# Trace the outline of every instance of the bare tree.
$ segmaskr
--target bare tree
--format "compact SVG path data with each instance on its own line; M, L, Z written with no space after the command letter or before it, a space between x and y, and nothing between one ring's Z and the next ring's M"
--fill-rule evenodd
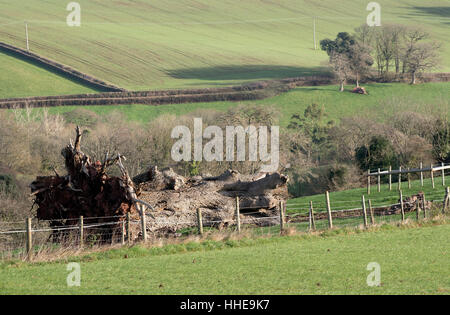
M380 75L388 73L390 69L390 65L394 62L397 74L400 70L401 50L402 44L404 37L405 28L400 25L390 24L392 25L385 25L377 29L375 33L375 46L377 55L377 59L378 67Z
M344 90L344 85L346 81L350 76L352 72L352 71L349 58L348 58L347 54L343 53L332 53L330 56L330 63L333 72L339 81L340 83L340 91L343 92Z
M403 51L403 57L402 55L403 62L403 66L402 73L406 73L406 70L407 66L406 61L409 57L413 50L415 45L420 41L428 39L430 37L429 33L419 26L412 26L405 28L404 37L405 41Z
M355 30L354 38L355 36L356 41L364 45L372 48L374 43L375 34L375 30L374 27L372 27L366 24L364 24L359 27L358 26Z
M360 80L364 78L369 73L374 61L371 55L371 48L366 44L360 43L358 42L351 46L350 50L349 59L349 65L356 82L358 88Z
M391 33L392 43L393 54L395 67L395 71L397 75L400 73L400 68L402 53L402 48L405 38L405 30L406 30L405 26L395 24L393 25L388 26L388 31Z
M377 31L375 37L376 59L377 61L379 74L382 75L389 72L389 67L392 61L394 53L391 34L385 27L380 27Z
M436 67L439 62L439 56L438 51L440 47L440 43L432 42L430 43L415 43L410 49L407 59L405 59L405 63L407 72L411 74L411 85L416 84L416 77L419 72L432 69L432 68Z

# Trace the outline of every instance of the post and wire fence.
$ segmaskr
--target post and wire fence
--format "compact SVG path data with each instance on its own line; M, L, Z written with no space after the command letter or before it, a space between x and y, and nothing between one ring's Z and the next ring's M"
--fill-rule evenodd
M398 170L393 170L391 165L388 169L383 169L378 168L376 171L368 170L367 173L367 194L370 195L372 191L372 177L376 177L377 181L377 191L381 193L382 177L387 178L389 191L393 191L393 175L397 177L397 189L399 190L403 188L403 180L406 179L409 190L412 188L412 175L416 175L420 181L420 187L424 187L425 176L428 174L430 179L432 188L436 189L436 178L440 176L442 186L446 187L446 176L445 171L450 169L450 164L441 163L438 165L431 164L429 167L425 167L421 161L419 168L407 168L400 166Z
M127 229L129 229L129 215L125 216L109 216L84 218L84 217L55 220L40 220L28 218L22 221L0 221L0 259L30 257L39 253L68 249L81 249L96 246L103 245L107 242L110 244L125 244L127 237Z
M356 227L361 226L366 228L372 225L396 222L400 223L408 220L418 220L429 218L433 215L440 214L447 214L450 206L450 190L448 187L444 189L428 195L422 192L406 198L401 190L398 193L397 202L384 204L386 197L374 198L363 194L360 199L350 199L346 201L341 200L333 202L328 192L324 194L323 202L297 203L293 203L289 205L287 218L288 222L287 227L292 227L299 231L322 230L333 228ZM357 204L359 202L359 206L351 207Z
M437 213L448 213L450 206L450 188L446 188L427 196L423 193L405 199L402 190L398 191L397 202L382 204L387 198L375 198L362 194L361 199L333 200L329 192L324 193L322 202L290 203L280 202L274 211L259 211L255 209L240 207L239 196L235 201L235 212L232 219L228 220L209 219L204 217L201 209L197 209L195 219L187 221L186 217L169 224L175 238L181 238L196 235L201 237L206 234L214 238L215 233L243 233L247 236L272 236L296 232L310 232L337 228L356 227L367 228L372 225L410 220L421 220ZM131 245L137 242L149 242L156 239L148 229L150 225L168 224L143 211L141 217L132 219L129 213L123 216L95 217L86 218L82 217L59 220L39 220L28 218L22 221L9 222L0 221L0 259L20 258L31 259L38 254L71 249L79 250L107 245Z

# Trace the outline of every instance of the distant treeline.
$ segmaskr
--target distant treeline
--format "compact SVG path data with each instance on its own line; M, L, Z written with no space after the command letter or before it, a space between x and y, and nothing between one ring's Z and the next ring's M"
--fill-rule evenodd
M320 76L309 76L285 79L258 82L237 86L218 88L190 89L177 90L122 92L109 92L93 94L84 94L40 97L16 98L0 99L0 108L50 107L61 106L69 106L74 105L79 106L137 104L158 105L203 102L258 100L277 95L299 86L315 86L337 84L338 81L330 74L325 74ZM428 74L420 74L419 80L422 82L450 82L450 73L432 73ZM371 77L366 78L365 82L386 82L386 80L379 77L375 74ZM405 75L400 75L393 81L398 82L408 82L409 78Z
M112 92L93 94L65 95L61 96L19 98L0 99L0 108L49 107L71 105L86 106L93 105L145 104L152 105L174 104L196 102L235 101L254 100L263 99L286 91L296 86L304 86L333 84L333 77L324 75L319 77L315 76L294 78L290 79L258 82L237 86L218 88L154 91L120 92Z

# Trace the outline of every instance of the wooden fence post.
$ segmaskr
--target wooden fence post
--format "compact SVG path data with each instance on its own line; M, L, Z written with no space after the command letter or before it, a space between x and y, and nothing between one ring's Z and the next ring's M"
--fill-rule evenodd
M333 227L332 215L331 210L330 200L329 196L329 192L327 190L325 195L326 199L326 203L328 216L329 228L332 229Z
M367 217L367 213L365 200L365 196L363 194L362 197L362 207L363 211L364 225L366 229L368 226Z
M378 192L381 192L381 181L380 168L378 168L377 182L378 186Z
M404 222L405 220L405 213L404 209L403 194L401 189L399 192L400 197L401 213L401 221Z
M236 200L236 212L235 214L236 218L237 232L239 233L241 232L240 215L240 209L239 198L237 195Z
M427 216L426 201L426 196L424 192L423 197L422 203L422 207L424 214L424 218L428 217Z
M126 227L127 239L127 243L130 244L131 244L131 229L130 214L131 213L127 212L126 217Z
M283 201L280 201L280 205L279 203L280 209L280 233L283 233L285 228L285 220L284 205Z
M79 221L79 245L81 249L84 245L84 220L83 216L80 216Z
M392 173L391 175L392 170L392 166L389 166L389 190L392 191Z
M450 203L450 187L447 187L446 189L446 193L444 198L443 207L442 213L445 214L448 207L449 207Z
M431 167L431 172L430 170L431 177L432 187L434 190L435 186L434 175L433 169L433 165L429 166Z
M142 238L145 243L147 239L146 223L145 205L144 207L144 205L140 205L141 211L141 226Z
M402 186L401 188L402 178L401 170L402 172L402 168L400 165L399 169L400 173L398 175L398 190L401 190Z
M421 162L420 165L420 171L421 169L420 174L421 187L425 186L424 185L424 178L422 168L423 170L423 162Z
M418 222L420 219L420 202L418 198L416 201L416 218Z
M411 189L411 175L408 171L407 177L408 181L408 189ZM410 171L410 168L407 170Z
M441 170L442 182L442 186L445 187L445 171L444 167L445 165L442 161L441 165L443 169Z
M368 201L369 209L371 220L371 224L374 225L375 225L374 213L373 210L371 200L369 199Z
M197 211L197 219L198 229L198 233L201 235L203 235L203 229L202 216L202 212L200 208L198 208Z
M122 226L121 241L121 245L125 245L125 240L126 230L125 221L122 221L121 228Z
M368 170L367 181L367 194L370 195L371 191L371 182L370 173L370 169Z
M26 221L26 251L27 259L30 260L32 256L32 250L33 252L32 245L32 220L31 218L27 218Z
M309 226L310 230L314 230L315 232L316 228L314 214L313 203L314 202L310 201L310 205L309 218Z

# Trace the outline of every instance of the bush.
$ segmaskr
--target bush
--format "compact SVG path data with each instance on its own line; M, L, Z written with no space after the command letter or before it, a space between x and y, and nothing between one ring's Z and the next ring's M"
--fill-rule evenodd
M386 168L390 166L397 167L399 166L398 159L396 155L395 151L392 145L386 137L380 136L373 136L368 146L362 146L356 149L356 154L355 154L357 162L361 170L365 171L371 169Z
M436 160L440 162L449 163L450 161L450 122L443 120L438 120L436 124L436 130L433 136L432 142L433 146L433 155Z
M329 165L327 166L319 167L305 172L297 171L290 175L291 179L288 183L288 190L290 195L295 198L297 197L306 196L323 193L327 191L335 191L354 188L358 187L359 181L354 179L359 177L356 171L355 173L355 168L347 165Z
M17 186L15 180L12 175L8 174L0 174L0 191L1 191L7 194L12 194L16 192L17 188Z

